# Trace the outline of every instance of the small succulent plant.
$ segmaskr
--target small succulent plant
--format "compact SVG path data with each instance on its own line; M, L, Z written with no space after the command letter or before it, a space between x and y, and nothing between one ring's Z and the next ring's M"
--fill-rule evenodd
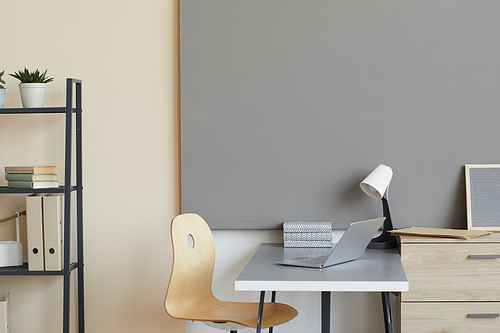
M1 84L5 84L5 82L2 78L3 74L4 76L4 71L0 72L0 89L1 89L5 87Z
M20 71L10 74L9 75L21 81L21 83L48 83L53 81L53 78L51 78L46 76L47 70L47 69L42 73L37 69L34 71L30 72L28 69L24 68L24 71L18 70Z

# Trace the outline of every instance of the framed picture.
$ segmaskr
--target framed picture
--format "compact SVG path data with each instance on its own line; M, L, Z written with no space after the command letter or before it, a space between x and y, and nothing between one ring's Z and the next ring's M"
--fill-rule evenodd
M500 231L500 164L467 164L465 167L467 218L467 225L468 229L475 229L496 231Z

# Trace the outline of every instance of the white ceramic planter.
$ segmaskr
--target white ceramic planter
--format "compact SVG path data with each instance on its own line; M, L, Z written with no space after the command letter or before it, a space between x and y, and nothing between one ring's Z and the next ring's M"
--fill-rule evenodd
M0 88L0 108L3 108L5 101L5 93L6 89L4 88Z
M43 107L45 95L46 87L47 83L20 83L19 85L21 100L24 108L38 108Z

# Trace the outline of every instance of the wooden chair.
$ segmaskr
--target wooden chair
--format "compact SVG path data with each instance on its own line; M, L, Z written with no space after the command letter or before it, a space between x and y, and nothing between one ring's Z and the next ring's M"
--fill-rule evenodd
M272 327L286 322L294 318L299 312L289 305L274 302L264 303L261 319L259 323L259 303L229 302L219 300L212 294L212 283L215 260L215 249L212 234L204 219L195 214L183 214L174 218L171 224L171 234L173 250L173 265L170 279L165 299L165 310L172 318L195 321L201 321L210 326L235 332L239 329L246 328L256 328L256 332L259 333L261 328L269 328L272 333ZM192 244L187 240L192 238ZM263 301L263 293L260 297Z

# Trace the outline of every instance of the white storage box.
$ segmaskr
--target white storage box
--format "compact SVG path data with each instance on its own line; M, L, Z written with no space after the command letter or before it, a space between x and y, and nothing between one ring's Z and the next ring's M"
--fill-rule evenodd
M14 266L18 266L23 265L23 254L22 243L14 241L0 241L0 267Z

